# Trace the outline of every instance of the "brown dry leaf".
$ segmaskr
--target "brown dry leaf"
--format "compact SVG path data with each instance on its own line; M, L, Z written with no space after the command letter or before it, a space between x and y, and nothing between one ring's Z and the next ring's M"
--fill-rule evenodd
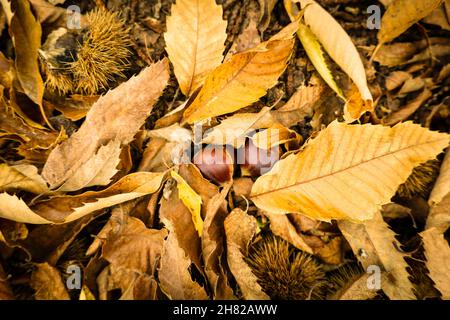
M379 45L393 40L404 32L414 24L428 15L439 6L442 0L396 0L389 5L381 20L381 28L377 35L379 43Z
M70 300L70 297L66 289L66 285L65 285L61 276L58 270L47 263L36 264L36 270L32 274L30 283L32 287L35 291L34 298L37 300Z
M225 249L225 238L224 221L228 213L225 199L231 187L231 181L223 187L221 192L212 197L208 205L204 222L204 230L202 238L202 252L205 265L204 269L209 283L213 298L218 300L229 299L236 299L231 288L228 283L228 278L224 267L225 263L224 259L226 258Z
M161 289L170 299L175 300L185 299L190 300L202 300L209 299L203 287L196 282L192 280L189 270L190 269L191 261L186 255L184 250L179 245L178 240L172 225L169 221L164 221L169 230L169 235L165 240L158 273Z
M417 97L410 101L404 106L403 106L397 111L391 114L383 120L383 124L390 126L406 120L418 109L422 106L424 102L428 100L432 96L432 92L429 89L425 88Z
M198 233L200 238L202 236L203 226L203 221L201 215L202 199L180 175L174 171L171 171L171 177L175 180L177 185L178 193L179 198L190 212L194 226Z
M45 162L49 154L56 145L58 143L66 138L66 135L64 131L59 132L43 130L32 126L30 124L13 113L5 111L0 104L0 134L3 138L20 142L21 144L18 148L17 152L26 159L33 162Z
M391 67L397 66L406 62L417 52L417 44L409 42L407 43L395 43L387 45L382 46L374 57L374 61L378 62L382 65L386 66Z
M44 0L29 0L41 24L50 24L55 27L59 26L64 27L66 26L68 14L65 8L58 7Z
M410 300L415 298L413 291L413 286L409 279L409 275L406 269L408 266L404 259L407 255L398 250L400 246L398 242L395 238L395 234L383 220L381 213L377 212L372 219L360 224L342 220L337 223L344 236L350 245L355 255L363 266L365 270L372 265L378 266L381 270L387 271L388 277L382 279L381 284L381 288L390 299Z
M205 132L202 143L209 144L220 145L227 144L237 148L241 147L245 143L248 133L258 129L268 128L274 125L275 121L272 116L269 108L263 107L259 113L238 113L223 120L220 124Z
M230 58L237 53L239 53L257 46L261 43L261 38L255 20L251 19L247 27L240 33L227 53L224 61L226 61Z
M437 204L433 205L430 210L426 222L426 229L433 228L433 227L441 231L441 232L445 232L450 226L450 190L445 197Z
M250 139L256 147L263 149L271 149L283 144L291 142L298 144L302 141L302 137L296 132L287 128L282 125L277 124L271 127L260 131L253 135ZM276 152L276 150L273 151Z
M268 212L263 211L263 214L269 218L270 222L270 228L273 233L278 236L287 241L293 245L297 248L303 251L313 254L313 250L305 241L302 234L298 232L292 223L291 223L286 215L273 214Z
M385 86L388 91L391 91L403 85L407 80L412 79L412 75L410 73L403 71L393 71L386 79Z
M328 298L331 300L369 300L376 297L377 290L370 290L367 285L369 277L371 276L371 274L365 273L355 279L350 280L345 287L339 290Z
M258 28L262 33L266 30L270 23L271 17L272 12L277 2L277 0L258 0L258 2L260 9L260 16Z
M318 84L316 85L311 85L309 86L301 85L286 103L286 104L276 110L271 112L273 117L279 122L286 127L291 127L299 123L303 123L305 117L312 117L314 110L314 106L319 100L322 93L324 89L324 85Z
M426 265L430 273L428 274L434 283L436 288L441 292L443 300L450 300L450 247L442 232L435 228L431 228L420 233L422 238L425 252L424 252L427 260Z
M216 0L201 0L197 1L181 0L177 0L176 4L172 5L171 10L171 15L166 19L167 31L164 35L168 56L174 67L174 72L177 78L181 91L185 96L189 96L198 88L203 85L206 76L222 62L225 46L227 22L222 19L222 7L216 4Z
M329 55L342 69L352 80L357 87L361 95L361 98L369 104L373 101L372 95L368 87L365 70L359 54L350 37L342 27L329 13L313 0L295 0L292 2L300 2L302 7L305 8L304 17L306 25L310 28L312 32L317 38Z
M167 230L148 229L140 220L133 217L124 216L118 227L110 231L106 236L106 240L102 248L102 257L111 264L105 269L104 274L108 273L108 280L101 285L100 295L101 299L107 297L108 291L118 288L122 289L122 300L128 291L128 299L150 299L154 297L157 286L153 287L159 260L162 254L164 240L167 235Z
M406 180L415 166L428 160L433 159L449 144L449 138L447 134L430 131L410 122L399 124L392 128L379 125L348 125L334 121L314 139L310 140L302 151L297 154L292 154L277 162L271 171L257 179L253 186L251 199L260 209L274 213L301 213L311 218L327 221L334 219L347 219L355 221L370 220L382 204L388 203L400 184Z
M374 106L372 101L365 101L363 100L359 91L357 87L353 83L351 88L347 94L348 99L344 106L344 118L345 122L350 123L358 119L366 112L374 113Z
M167 58L141 71L139 75L135 76L100 98L92 107L88 113L80 129L67 140L55 148L49 156L41 174L52 188L58 187L68 179L88 169L79 169L94 156L102 145L114 140L121 145L125 145L132 141L133 137L144 123L146 118L150 113L154 104L161 94L169 79L169 68ZM91 170L98 171L112 160L108 156L104 163L95 163ZM116 172L115 168L109 172L111 178ZM77 149L81 152L73 152Z
M8 277L4 270L0 260L0 300L13 300L15 299L11 288L8 282ZM1 237L1 231L0 233L0 239Z
M227 244L227 258L229 267L240 288L244 299L249 300L269 300L269 297L264 293L250 267L245 263L244 258L248 253L248 248L257 230L257 226L256 219L238 208L235 208L225 220L224 224Z
M20 0L14 0L10 3L13 14L11 21L10 30L15 50L15 65L17 78L24 93L35 103L39 106L42 117L48 123L45 113L42 107L42 100L44 92L44 84L39 70L38 59L38 53L41 43L41 37L42 33L40 24L33 15L28 1Z
M89 191L79 195L73 196L63 196L55 197L45 201L40 202L30 207L21 199L14 195L10 195L6 193L0 193L0 217L15 221L35 224L58 223L66 223L80 218L95 211L134 199L154 192L158 190L165 175L164 173L154 173L141 172L128 175L123 178L108 188L101 191Z
M447 15L444 5L442 5L437 8L431 13L423 19L423 22L440 26L442 29L449 30L450 32L450 27L449 18ZM449 3L448 0L445 0L444 3Z
M20 164L12 166L8 166L7 164L0 164L0 191L8 191L23 190L38 194L44 193L48 191L48 188L46 183L43 179L38 173L38 170L35 166L26 164Z
M183 122L191 123L213 117L229 113L236 111L253 103L266 94L267 90L275 85L280 75L284 72L287 62L291 56L294 43L293 34L298 27L298 23L291 23L267 41L262 43L254 48L235 55L218 67L208 75L202 88L193 102L185 111L183 117Z
M111 178L118 172L117 168L121 160L121 146L119 140L111 140L108 144L99 147L96 153L91 158L81 165L75 173L66 180L62 186L58 188L58 191L62 191L67 192L79 190L86 187L95 186L103 186L107 185L111 182Z
M445 196L450 192L450 149L448 149L440 169L439 175L436 181L428 200L429 205L432 206L440 203Z

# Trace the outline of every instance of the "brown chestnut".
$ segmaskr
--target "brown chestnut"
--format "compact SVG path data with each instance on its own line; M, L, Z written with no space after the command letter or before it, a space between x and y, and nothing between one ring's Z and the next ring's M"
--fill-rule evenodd
M198 168L204 177L213 181L220 184L228 181L232 179L233 174L234 170L234 160L232 156L233 153L228 152L228 148L224 146L212 145L208 145L207 147L203 148L198 152L194 155L193 162Z
M268 149L259 148L255 145L251 139L249 139L239 152L239 160L242 175L256 177L266 173L271 169L276 162L280 159L281 155L281 149L278 145Z

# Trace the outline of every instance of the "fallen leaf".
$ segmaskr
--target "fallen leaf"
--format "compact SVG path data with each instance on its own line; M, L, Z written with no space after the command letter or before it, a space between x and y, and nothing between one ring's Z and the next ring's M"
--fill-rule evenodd
M432 92L428 89L425 88L418 96L410 101L404 106L401 107L401 109L391 114L383 120L383 124L388 125L393 125L406 120L417 110L432 96Z
M345 98L340 87L336 83L334 79L333 75L326 62L322 48L318 38L316 36L306 24L300 23L299 28L297 34L309 58L319 74L322 78L335 93L345 101ZM284 1L285 7L290 17L291 21L294 21L302 13L298 13L291 0Z
M283 125L288 128L293 126L299 123L303 123L305 117L312 117L314 111L314 107L316 103L320 100L320 97L324 89L323 85L318 84L316 85L308 85L310 86L301 85L286 103L281 107L276 110L271 112L273 117L279 122Z
M313 0L286 0L285 4L287 1L296 2L300 2L303 10L305 8L304 16L305 22L329 55L352 80L359 90L362 99L368 103L373 101L372 95L368 87L365 70L359 54L350 37L337 21L324 9L318 3Z
M224 259L226 258L225 249L226 244L225 239L224 221L228 213L225 199L231 187L231 183L227 183L224 187L221 192L212 197L208 205L204 222L204 230L202 238L202 252L205 265L204 269L207 276L211 291L214 299L221 300L236 299L231 288L228 283L228 277L225 268L225 263Z
M377 294L377 290L370 290L367 285L368 281L371 276L372 275L368 273L364 273L358 277L349 281L344 288L342 288L328 298L331 300L369 300L375 298L376 294Z
M125 216L118 229L112 230L106 235L106 239L102 248L102 257L107 260L110 264L107 268L108 276L108 280L103 290L99 290L101 298L107 298L107 292L113 289L120 288L122 292L122 296L126 295L127 290L130 290L128 298L137 299L138 294L134 289L138 289L140 298L152 298L155 294L156 288L152 288L152 284L155 280L157 268L162 254L164 240L167 235L167 230L148 229L141 221L135 218ZM147 289L142 290L142 286Z
M277 0L258 0L258 2L260 9L260 16L258 28L261 32L265 31L268 27L270 23L271 17L272 12L277 2Z
M445 156L440 169L439 175L436 181L428 200L429 205L432 206L440 203L443 199L450 191L450 149L448 149Z
M385 86L388 91L391 91L403 85L407 80L412 79L412 77L410 73L403 71L393 71L386 79Z
M256 232L257 228L256 219L240 209L236 208L227 217L224 223L227 245L227 254L228 264L231 271L238 284L244 299L249 300L269 300L269 298L263 291L251 269L244 260L244 258L248 253L248 248Z
M374 106L372 102L363 100L360 93L353 83L347 95L349 97L344 106L344 119L346 123L351 123L360 118L364 113L368 112L373 113L374 111Z
M121 148L120 143L116 140L111 140L108 144L99 147L99 148L95 154L78 168L73 175L68 178L58 190L67 192L79 190L86 187L95 186L103 186L107 185L111 182L111 178L118 172L117 168L120 162Z
M8 278L0 262L0 300L15 300L12 290L8 282ZM1 233L0 231L0 235L1 237Z
M42 106L42 100L44 92L44 84L39 70L38 59L38 53L41 43L41 37L42 33L40 24L33 15L30 8L30 2L23 0L14 0L10 3L13 14L10 29L15 50L15 65L17 73L17 78L24 93L35 103L39 106L41 114L44 120L49 124Z
M30 207L21 199L14 195L10 195L6 193L0 193L0 217L15 221L35 224L58 223L66 223L80 218L95 211L134 199L155 192L159 187L165 175L164 173L153 173L141 172L128 175L117 182L108 188L101 191L89 191L79 195L73 196L61 196L52 198L49 200L40 202Z
M38 194L44 193L49 190L46 183L43 179L38 173L38 170L35 166L26 164L20 164L12 166L8 166L7 164L0 164L0 191L10 191L23 190Z
M158 276L162 290L170 299L175 300L185 299L192 300L204 300L208 298L203 287L196 282L192 280L189 270L191 263L190 259L186 255L184 250L180 247L176 236L170 223L166 221L165 224L169 230L169 234L165 241L161 258L160 265L158 272Z
M259 129L271 127L275 122L268 107L263 107L259 113L238 113L223 120L220 124L205 132L201 143L207 144L222 145L228 144L236 148L240 148L244 143L249 133Z
M430 131L410 122L399 124L393 128L376 125L348 125L334 121L314 139L309 142L303 150L297 154L292 154L277 162L271 171L257 179L253 186L251 199L260 209L274 213L301 213L309 217L325 221L333 219L347 219L355 221L370 220L382 204L388 203L400 184L406 180L415 166L433 158L443 149L448 146L449 138L447 134Z
M242 52L257 46L261 43L261 38L255 20L251 19L247 27L239 34L237 38L233 43L224 60L226 61L234 55L234 54Z
M66 287L58 270L47 263L36 264L36 270L32 274L30 283L32 287L35 291L34 298L37 300L70 300L70 297L67 291Z
M443 233L435 228L431 228L420 233L422 238L425 251L425 256L427 260L426 265L430 273L429 274L435 285L442 295L443 300L450 300L450 248L446 239L444 238Z
M450 226L450 189L446 196L438 203L432 206L429 212L426 222L426 229L435 228L441 231L441 232L445 232Z
M358 224L343 220L338 222L339 228L350 245L355 255L366 271L371 266L377 266L382 270L387 271L388 277L382 279L381 284L381 288L390 299L408 300L415 299L413 291L413 285L409 279L409 275L406 269L408 266L404 258L408 256L398 250L399 244L395 238L395 234L383 220L380 212L377 212L371 220L366 221L362 224Z
M224 44L227 36L226 32L227 22L222 19L222 7L216 4L215 0L201 0L197 1L177 0L176 4L172 5L171 10L171 15L166 19L167 31L164 35L168 56L174 67L174 72L179 84L180 88L184 95L189 96L198 88L202 86L208 74L214 69L219 66L223 59Z
M441 5L423 19L423 22L440 26L442 29L449 30L450 32L450 26L449 22L444 5ZM449 0L445 0L444 3L447 1Z
M287 62L291 56L294 43L293 34L298 27L298 23L291 23L277 34L267 41L262 43L256 47L235 55L218 67L208 75L202 88L193 102L184 113L182 122L194 123L194 122L236 111L253 103L266 94L267 90L275 85L280 75L284 72Z
M391 41L400 35L408 29L414 24L428 15L439 6L442 0L394 0L388 7L381 20L381 28L377 35L379 43L378 45Z
M283 215L275 214L263 211L263 214L269 218L270 222L270 228L273 233L278 236L290 243L300 250L313 254L313 250L305 241L302 234L298 232L289 220L287 216Z
M174 171L171 171L172 178L176 180L179 198L188 209L191 214L195 229L196 229L200 237L202 236L203 226L203 221L201 215L201 210L202 200L200 196L193 190L179 174Z
M115 140L122 145L128 144L139 129L144 123L154 104L161 94L169 79L168 62L166 58L141 71L138 76L133 77L102 97L92 106L79 130L66 141L56 147L49 156L41 174L52 188L58 187L68 179L76 174L80 167L95 155L100 147L111 140ZM115 175L115 170L111 170L110 174ZM106 164L112 159L106 158ZM74 150L82 150L82 152L74 152Z

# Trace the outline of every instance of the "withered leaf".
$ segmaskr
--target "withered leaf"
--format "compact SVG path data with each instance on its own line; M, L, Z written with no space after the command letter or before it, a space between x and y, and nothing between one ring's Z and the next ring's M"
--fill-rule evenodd
M450 300L450 248L447 241L444 237L442 232L435 228L430 228L420 234L422 238L425 251L425 255L427 260L426 264L430 274L429 274L434 283L436 288L442 293L442 299L446 300Z
M162 291L171 299L191 299L202 300L208 298L203 287L192 279L189 270L191 262L189 258L186 255L184 250L179 246L177 238L170 223L165 224L170 231L168 236L164 242L163 250L158 275Z
M432 92L428 89L425 88L417 97L407 103L407 105L401 107L401 109L389 115L387 118L383 119L383 123L387 125L393 125L398 123L401 121L407 120L420 106L432 96Z
M8 282L8 278L2 266L1 261L0 264L0 300L14 300L14 296L10 286ZM1 231L0 233L0 238L1 236Z
M428 15L439 6L442 0L396 0L389 5L381 21L381 28L378 34L378 42L383 43L388 42L394 39L404 32L415 23Z
M111 140L115 140L122 145L129 144L150 113L154 104L161 94L169 79L169 68L167 58L148 67L139 74L103 96L95 103L89 111L80 129L67 140L55 148L49 156L41 174L54 189L76 174L80 167L93 157L100 147ZM112 177L115 173L115 169L110 172ZM74 150L81 150L75 153Z
M227 244L227 251L228 265L240 288L244 299L249 300L268 300L269 298L263 291L251 269L244 260L245 255L247 255L249 246L256 232L257 228L256 219L240 209L236 208L229 215L225 220L224 224Z
M128 175L123 178L108 188L101 191L89 191L79 195L73 196L58 196L45 201L40 202L30 207L21 199L14 195L10 195L6 193L0 193L0 217L15 221L35 224L58 223L63 223L73 221L93 212L105 208L121 203L155 192L159 187L165 175L164 173L153 173L141 172Z
M59 272L56 268L52 266L47 263L36 264L36 269L33 273L31 279L31 285L35 291L35 295L34 296L36 300L70 300L70 297L67 291L66 286Z
M223 58L224 44L227 36L226 31L227 23L222 18L222 7L216 4L215 0L202 0L198 1L178 0L171 8L171 15L166 19L167 31L164 35L165 42L170 61L174 66L174 72L184 95L189 96L199 87L202 85L207 75L222 62Z
M297 154L292 154L277 162L272 170L257 179L252 189L252 200L260 209L274 213L301 213L312 218L327 221L334 219L347 219L355 221L370 220L378 210L378 206L389 202L400 184L406 180L416 165L436 157L450 142L447 134L430 131L410 122L399 124L392 128L378 125L348 125L334 121L314 139L310 140L304 149Z
M13 166L9 166L6 164L0 164L0 191L8 191L23 190L38 194L44 193L49 190L46 183L43 179L38 173L38 170L35 166L26 164L18 164Z
M381 289L392 299L415 299L412 283L409 279L409 275L406 269L408 265L404 259L408 255L403 253L398 250L399 244L395 238L395 234L383 220L381 213L377 212L372 219L360 224L347 221L339 221L338 225L344 236L349 243L355 255L361 263L366 271L369 266L377 266L382 270L386 271L390 276L382 279L381 284Z
M440 203L445 196L450 192L450 149L448 149L446 153L445 157L440 169L440 172L429 198L428 203L432 206Z
M256 47L235 55L211 72L205 80L204 85L193 102L185 111L183 117L183 122L191 123L213 117L233 112L247 106L256 101L266 94L267 90L275 85L280 75L284 72L287 62L291 56L294 43L293 34L297 28L297 23L292 23L283 29L277 34L267 41L262 43Z

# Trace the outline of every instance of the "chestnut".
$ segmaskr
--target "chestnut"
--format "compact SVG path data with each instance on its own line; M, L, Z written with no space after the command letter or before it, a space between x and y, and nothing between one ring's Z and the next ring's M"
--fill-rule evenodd
M229 153L227 146L209 145L207 147L203 148L198 152L197 152L193 158L193 162L198 168L204 177L211 180L216 183L221 184L228 181L232 179L233 174L234 170L234 159L232 156L233 152Z
M248 139L243 147L239 152L239 161L242 175L247 176L256 177L261 175L267 173L280 158L282 152L280 146L275 146L269 149L260 148L255 145L251 139Z

